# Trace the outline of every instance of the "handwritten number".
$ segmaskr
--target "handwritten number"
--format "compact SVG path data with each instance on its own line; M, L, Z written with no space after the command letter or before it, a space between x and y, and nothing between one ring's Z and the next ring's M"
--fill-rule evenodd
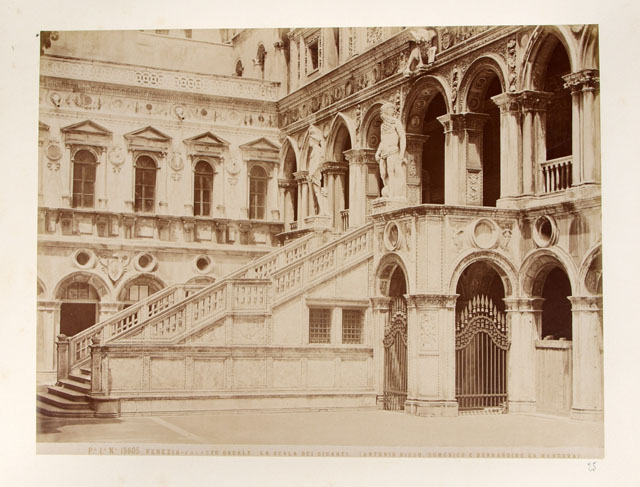
M594 472L596 469L596 463L595 461L593 462L588 462L588 469L590 472Z

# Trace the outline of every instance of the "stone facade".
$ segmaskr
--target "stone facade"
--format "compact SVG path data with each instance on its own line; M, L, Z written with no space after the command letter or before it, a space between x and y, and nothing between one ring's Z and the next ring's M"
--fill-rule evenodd
M388 407L395 393L403 410L418 415L455 415L469 409L498 409L516 413L542 411L597 419L602 417L601 199L597 30L594 26L502 27L281 29L236 32L228 44L211 44L225 71L202 74L65 57L53 47L42 57L40 127L39 244L39 376L44 382L90 362L93 410L102 415L214 409ZM381 107L386 105L406 133L404 196L384 199L376 151L380 143ZM60 355L55 353L54 339L60 332L61 306L74 300L65 292L73 282L94 288L98 324L72 337L58 337ZM74 157L83 150L95 155L95 202L90 209L74 205ZM156 161L153 211L137 212L135 181L141 155ZM212 167L211 213L197 214L196 164L203 161ZM227 71L255 49L254 67L230 77ZM136 300L126 295L135 282L159 293ZM390 359L403 370L390 378ZM399 392L388 384L401 377ZM466 389L476 380L475 393Z

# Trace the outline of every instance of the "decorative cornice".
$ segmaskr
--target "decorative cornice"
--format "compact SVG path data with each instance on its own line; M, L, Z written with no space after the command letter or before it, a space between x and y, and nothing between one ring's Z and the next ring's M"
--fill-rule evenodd
M456 294L452 295L446 294L414 294L405 296L410 306L414 306L417 308L454 308L456 304L457 299L460 295Z
M207 75L195 73L179 72L128 65L78 59L70 59L46 55L41 57L40 70L41 76L48 76L60 78L67 78L98 82L107 82L131 86L198 93L239 98L245 98L266 101L277 101L279 83L260 80L241 79L236 77L217 75Z
M543 304L545 300L541 298L523 298L518 297L514 298L504 298L503 301L505 304L505 312L526 312L541 313Z
M603 302L602 296L569 296L568 298L571 303L572 307L572 311L596 312L602 310Z

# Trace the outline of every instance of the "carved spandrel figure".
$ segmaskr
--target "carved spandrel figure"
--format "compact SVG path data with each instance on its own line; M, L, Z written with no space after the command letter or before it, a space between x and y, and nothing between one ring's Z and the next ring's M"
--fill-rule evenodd
M379 164L381 178L384 184L381 193L383 197L399 198L401 199L405 198L406 172L406 166L404 161L406 146L406 133L401 123L395 116L395 108L393 104L389 103L385 103L381 108L381 113L382 123L380 128L381 132L380 143L376 152L375 157Z
M319 129L315 127L311 127L309 137L309 160L308 183L310 191L313 196L317 215L328 215L328 194L327 189L322 187L322 175L321 170L323 162L323 136Z
M404 76L408 76L426 67L426 65L431 64L435 61L435 55L438 47L432 45L433 41L437 34L434 30L418 29L414 29L410 31L413 38L414 47L411 52L404 71ZM422 52L423 48L426 52L427 57L426 64L423 60ZM415 68L411 68L415 62Z

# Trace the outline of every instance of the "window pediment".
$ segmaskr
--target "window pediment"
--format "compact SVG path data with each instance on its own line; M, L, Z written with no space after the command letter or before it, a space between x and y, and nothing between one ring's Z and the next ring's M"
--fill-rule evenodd
M266 138L263 137L240 146L240 148L246 161L258 161L278 164L279 160L280 146Z
M151 151L160 152L166 155L167 154L172 138L151 126L146 127L126 134L124 136L127 141L129 150L132 151Z
M68 146L80 144L104 147L108 144L112 136L112 132L96 123L90 120L85 120L85 121L64 127L60 129L63 135L65 143Z
M224 152L226 151L229 146L229 142L214 134L209 131L185 140L184 142L192 156L206 156L221 157Z

